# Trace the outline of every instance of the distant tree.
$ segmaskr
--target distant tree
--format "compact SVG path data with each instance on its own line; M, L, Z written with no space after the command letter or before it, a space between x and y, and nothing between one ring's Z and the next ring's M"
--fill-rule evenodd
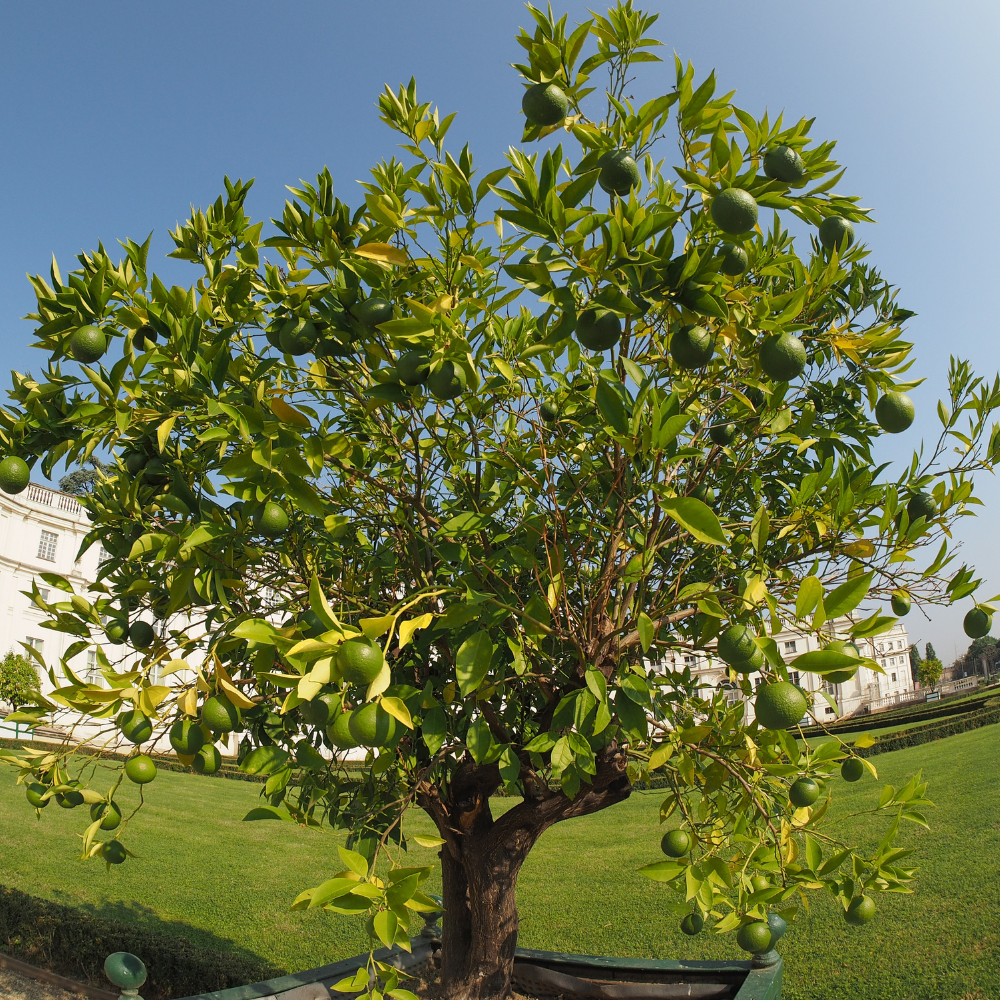
M933 646L931 642L927 642L925 645L925 660L932 660L937 659L936 653Z
M928 685L933 688L940 680L943 670L943 663L937 658L928 657L921 662L919 666L919 679L922 685ZM932 650L932 646L928 643L927 648Z
M995 659L998 640L990 635L975 639L969 646L964 656L964 664L967 672L978 672L984 656L991 662Z
M59 488L62 492L74 495L83 495L91 493L95 485L108 475L114 472L114 467L107 465L94 455L87 461L91 468L80 467L62 477L59 482Z
M911 678L915 682L919 681L919 669L923 659L921 655L917 644L912 644L909 650L911 674Z
M34 667L26 657L10 649L0 662L0 703L6 703L15 709L33 703L38 693L38 677Z

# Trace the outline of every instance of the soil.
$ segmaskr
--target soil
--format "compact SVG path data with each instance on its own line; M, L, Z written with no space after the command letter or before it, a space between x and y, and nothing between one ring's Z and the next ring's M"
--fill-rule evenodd
M55 986L39 982L25 977L11 970L0 968L0 999L5 1000L80 1000L79 995L70 993Z

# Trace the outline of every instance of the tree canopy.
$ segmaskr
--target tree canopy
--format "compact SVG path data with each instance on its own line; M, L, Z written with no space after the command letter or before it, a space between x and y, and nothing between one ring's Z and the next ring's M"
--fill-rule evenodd
M169 730L177 753L203 771L218 766L213 740L238 730L243 769L267 777L261 806L247 816L351 830L342 870L294 904L365 915L372 938L406 945L407 912L435 906L419 889L428 871L406 867L402 814L414 804L430 814L439 832L445 896L444 979L449 996L506 994L518 924L512 889L523 858L547 826L622 801L637 781L665 780L661 816L689 836L643 871L679 894L673 908L766 951L746 928L777 912L789 919L808 890L832 891L852 924L868 919L872 894L908 891L914 874L895 843L900 818L924 824L920 776L877 800L887 832L875 849L841 843L826 819L838 768L851 780L876 768L837 739L814 743L793 733L812 705L790 681L790 671L817 673L832 685L868 665L850 640L878 636L897 621L877 604L898 591L923 604L967 600L979 584L971 567L954 565L950 528L976 504L971 475L996 461L999 389L952 359L939 439L896 470L874 461L875 441L910 426L908 318L860 238L871 213L842 189L833 141L811 139L812 122L751 115L678 58L673 88L637 107L629 96L634 71L658 59L651 15L624 3L575 27L529 6L534 29L520 33L527 127L502 164L481 173L470 150L447 145L451 116L418 99L415 81L379 96L380 118L401 137L401 153L374 165L354 206L335 196L329 170L294 188L269 236L244 210L250 183L226 180L224 194L173 230L174 256L193 265L192 284L167 288L149 268L147 243L124 242L120 260L99 245L68 275L34 276L36 345L51 358L41 376L17 375L0 426L3 448L45 471L103 454L116 470L82 499L94 523L86 541L113 553L91 593L34 601L75 642L49 673L56 690L23 718L71 708L140 744ZM43 801L84 779L68 755L8 755ZM701 649L730 663L728 689L711 690L670 657ZM119 661L98 650L104 682L80 680L70 661L101 637L130 641ZM86 855L124 861L100 825L111 790L86 789L98 810L85 834ZM817 634L825 647L786 662L772 636L788 626ZM488 800L500 788L520 798L498 818ZM344 764L358 744L367 749L360 773ZM380 882L373 872L384 855L392 871Z

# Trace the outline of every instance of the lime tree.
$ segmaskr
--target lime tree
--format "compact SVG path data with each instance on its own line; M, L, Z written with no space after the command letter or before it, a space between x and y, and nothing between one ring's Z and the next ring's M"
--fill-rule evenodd
M809 891L831 894L857 926L873 916L879 892L910 890L914 872L900 862L900 819L923 823L923 781L869 795L873 847L848 844L826 817L844 781L875 781L877 769L838 739L806 740L797 727L816 710L794 681L806 671L837 681L868 665L858 649L896 623L888 604L970 601L979 581L955 560L949 533L975 501L971 476L995 461L997 392L953 360L939 444L924 451L912 437L914 365L904 309L863 245L868 213L842 189L832 141L811 138L811 121L784 124L739 108L680 60L669 91L635 104L629 80L658 54L653 16L625 4L574 27L531 7L532 29L522 33L525 132L504 161L481 170L469 149L449 146L450 116L418 98L415 83L382 93L378 108L403 150L378 162L354 205L336 198L329 171L298 187L267 233L245 211L249 183L227 181L221 198L174 229L174 257L192 267L188 289L155 278L144 246L126 240L121 261L100 249L81 255L72 276L35 277L34 340L54 362L15 379L0 417L0 454L44 471L100 452L112 469L82 500L93 522L85 542L113 553L87 594L56 578L33 599L52 627L73 636L65 662L48 664L61 686L15 714L31 724L72 709L129 749L117 777L156 797L155 763L143 752L161 738L193 769L213 773L223 739L238 740L241 768L267 779L251 819L349 831L348 847L331 851L329 878L293 904L364 916L374 944L405 944L410 914L436 908L421 886L429 870L408 865L400 818L408 807L425 811L437 830L445 907L441 996L491 1000L508 994L517 936L516 878L528 853L550 825L619 804L638 782L663 784L664 849L650 841L651 913L669 909L687 934L732 932L733 949L768 950ZM85 855L124 866L140 810L105 828L116 785L66 749L43 757L3 749L42 819L53 798L80 820ZM727 690L706 690L683 665L683 654L706 649L728 666ZM81 679L70 662L107 634L121 660L97 650L100 684ZM814 634L819 648L788 661L772 636L787 626ZM882 435L918 450L893 473L873 457ZM967 627L982 635L993 609L980 599ZM381 993L395 988L394 972L372 965ZM490 796L504 788L514 806L494 813ZM15 463L0 486L18 488L25 469Z

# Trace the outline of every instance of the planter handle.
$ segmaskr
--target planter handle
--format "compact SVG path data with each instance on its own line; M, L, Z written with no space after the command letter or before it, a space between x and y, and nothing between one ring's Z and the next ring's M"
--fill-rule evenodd
M142 1000L138 993L138 989L146 981L147 973L145 965L138 957L126 952L117 952L108 956L104 963L104 970L108 979L122 991L119 1000Z

